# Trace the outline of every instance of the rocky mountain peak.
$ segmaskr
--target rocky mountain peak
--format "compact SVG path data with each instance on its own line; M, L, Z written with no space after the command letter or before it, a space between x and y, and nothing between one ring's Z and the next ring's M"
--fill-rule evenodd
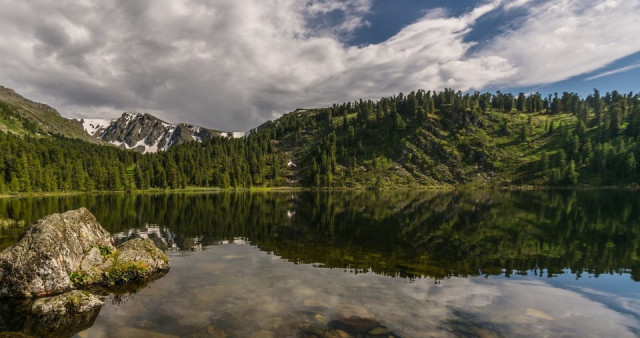
M88 134L107 142L123 148L136 150L145 153L163 151L175 145L191 141L201 141L215 136L228 137L244 137L244 132L235 132L227 133L189 124L181 123L173 124L162 120L148 113L126 112L118 118L113 120L95 119L85 119L79 121Z

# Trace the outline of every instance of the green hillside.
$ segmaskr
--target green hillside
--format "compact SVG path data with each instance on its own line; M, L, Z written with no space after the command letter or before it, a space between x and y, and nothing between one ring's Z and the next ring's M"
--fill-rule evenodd
M37 136L59 134L70 138L74 138L93 143L100 143L100 141L93 138L86 134L79 125L63 117L54 109L47 105L31 101L21 96L11 89L0 86L0 131L21 135Z
M637 179L637 159L640 154L637 140L640 127L640 102L637 94L608 93L602 98L598 91L584 99L570 93L543 98L538 94L513 96L509 94L467 94L447 90L437 93L420 91L383 99L377 102L362 101L285 115L271 126L279 149L296 159L295 176L305 186L356 186L379 187L391 186L492 185L564 185L587 184L598 185L631 184Z
M613 92L602 95L597 91L585 98L571 93L543 97L539 94L527 95L464 93L446 90L441 92L418 91L379 100L351 102L326 108L294 111L259 127L243 139L217 137L201 142L189 142L159 153L143 155L129 151L71 140L65 137L36 138L15 136L20 133L0 133L0 191L13 192L175 189L197 187L241 188L258 187L359 187L363 188L491 186L517 186L634 185L639 177L637 160L640 156L640 99L638 94Z

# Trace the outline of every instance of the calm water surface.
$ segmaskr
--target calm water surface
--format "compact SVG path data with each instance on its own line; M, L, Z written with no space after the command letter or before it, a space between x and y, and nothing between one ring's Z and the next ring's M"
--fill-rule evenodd
M640 333L640 193L627 191L560 191L552 192L392 192L163 194L155 195L100 195L0 200L0 218L32 222L45 215L87 206L119 242L136 237L149 237L168 252L173 268L166 276L131 290L121 290L107 295L107 304L90 318L69 318L63 327L48 331L13 304L0 304L0 330L34 334L75 335L82 337L197 336L229 337L340 336L418 337L441 336L550 336L639 337ZM14 243L21 230L16 226L0 226L0 250Z

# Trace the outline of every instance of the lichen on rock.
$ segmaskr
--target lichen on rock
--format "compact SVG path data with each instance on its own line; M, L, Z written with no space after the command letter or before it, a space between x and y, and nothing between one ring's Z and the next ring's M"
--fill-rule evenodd
M121 263L142 262L147 264L152 272L157 270L164 271L170 269L170 263L165 253L157 247L153 241L149 239L138 239L140 238L127 241L117 248L118 254L117 262Z
M76 333L92 326L102 307L105 304L103 300L85 291L74 290L66 293L50 297L42 298L35 300L31 306L23 325L23 331L37 336L58 337L72 336Z
M63 293L71 290L97 284L106 286L144 279L170 269L170 264L165 254L150 239L136 239L128 241L118 248L114 248L110 235L86 208L47 216L26 230L15 245L0 253L0 298L31 298Z
M89 293L77 290L75 290L63 294L51 297L41 298L35 301L31 309L32 313L36 315L50 314L52 315L81 314L90 312L104 305L104 301Z
M113 247L110 234L100 225L92 214L85 208L59 214L53 214L40 220L26 230L15 245L0 253L0 298L26 298L50 295L65 292L74 288L68 275L73 271L79 270L81 263L87 254L93 247L104 246Z

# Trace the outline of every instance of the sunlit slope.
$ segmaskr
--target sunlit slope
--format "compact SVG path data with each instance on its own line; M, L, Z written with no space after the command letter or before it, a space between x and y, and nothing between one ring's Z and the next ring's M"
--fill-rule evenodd
M637 160L640 155L638 136L640 129L640 101L637 94L620 95L617 91L600 98L598 92L583 99L574 94L566 93L562 96L542 98L539 94L516 98L509 94L466 94L450 91L435 93L419 91L375 101L353 102L322 109L298 110L262 127L259 132L271 134L279 152L286 155L291 179L306 186L332 187L353 186L382 187L394 186L527 185L543 185L566 186L580 184L605 185L632 184L639 178Z
M84 132L81 126L61 116L56 110L49 106L44 104L31 101L21 96L11 89L0 86L0 131L21 135L40 136L58 134L71 138L75 138L92 143L102 143L100 141L91 137Z

